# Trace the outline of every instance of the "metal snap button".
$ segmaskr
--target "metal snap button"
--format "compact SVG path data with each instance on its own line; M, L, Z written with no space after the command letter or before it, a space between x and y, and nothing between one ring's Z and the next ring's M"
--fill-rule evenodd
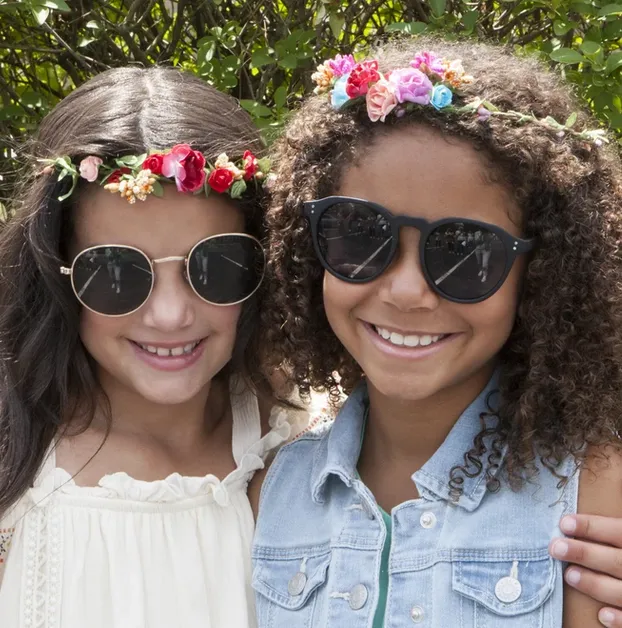
M437 522L437 519L435 514L431 512L426 512L421 515L420 520L420 525L425 529L431 529L435 527Z
M292 577L288 583L288 593L292 596L298 596L303 592L307 582L307 577L303 572L298 572Z
M507 603L511 603L517 600L521 596L522 590L522 586L519 580L510 576L501 578L497 583L495 587L495 596L502 602Z
M351 609L355 611L360 609L364 607L367 601L368 597L368 591L366 586L362 584L356 584L350 592L348 601Z
M422 608L418 606L414 606L411 610L410 614L411 618L414 623L420 623L423 621L424 617L424 612Z

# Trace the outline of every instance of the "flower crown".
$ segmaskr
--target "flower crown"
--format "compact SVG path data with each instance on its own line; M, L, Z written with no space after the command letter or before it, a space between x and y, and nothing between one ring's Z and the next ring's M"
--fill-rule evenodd
M179 192L198 194L202 192L207 196L213 190L221 194L226 193L232 198L241 198L251 181L264 185L270 184L274 176L270 174L270 161L266 159L257 159L250 151L246 151L238 163L231 162L225 153L221 154L212 166L201 152L194 150L187 144L179 144L165 152L155 152L138 156L131 155L115 158L108 165L99 157L91 155L82 159L77 166L66 156L39 161L46 164L41 173L48 174L59 171L58 181L70 176L72 180L71 189L57 200L65 200L73 193L80 178L90 182L98 181L108 191L119 194L132 205L137 200L144 201L151 194L161 197L164 192L160 181L173 179Z
M476 115L483 123L492 116L514 120L518 124L533 123L562 137L568 134L598 146L608 141L604 129L576 131L572 128L577 120L577 113L571 114L564 124L549 116L540 120L531 114L526 114L515 111L501 111L491 103L480 98L465 99L461 94L461 89L466 85L473 83L475 79L466 73L460 60L445 60L428 51L423 51L416 54L409 67L396 69L386 74L380 73L378 61L372 58L357 63L352 55L338 55L320 65L311 78L316 84L315 94L328 94L332 106L337 110L365 100L369 120L384 122L389 114L401 117L417 106L430 106L441 112Z

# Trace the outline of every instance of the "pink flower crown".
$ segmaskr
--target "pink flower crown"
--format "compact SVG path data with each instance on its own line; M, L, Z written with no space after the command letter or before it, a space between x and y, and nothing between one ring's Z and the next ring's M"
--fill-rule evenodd
M144 201L151 194L162 197L163 193L161 181L174 180L178 191L193 194L204 193L207 197L212 189L220 194L227 193L232 199L241 198L251 181L268 187L273 181L274 175L270 174L270 161L266 159L257 159L250 151L246 151L238 163L231 162L225 153L221 154L212 166L201 152L194 150L187 144L178 144L168 151L119 157L112 160L112 164L107 164L99 157L91 155L83 158L76 167L69 156L40 160L44 165L42 175L59 171L58 182L68 176L72 179L72 188L58 199L63 201L73 193L80 178L90 182L98 182L108 191L119 194L132 205L137 200Z
M563 137L567 134L599 146L608 141L604 129L577 131L572 129L578 118L576 113L571 114L563 125L550 116L540 119L532 115L513 111L501 111L493 104L480 98L467 99L460 93L463 87L474 82L474 78L466 73L460 60L444 60L428 50L416 54L408 67L395 69L385 75L379 71L378 61L371 58L357 63L352 55L339 55L321 64L311 78L316 84L314 92L318 94L328 94L332 106L338 110L365 101L369 120L384 122L390 114L401 117L417 106L431 106L439 112L476 115L478 120L484 122L493 116L514 120L517 124L534 123Z

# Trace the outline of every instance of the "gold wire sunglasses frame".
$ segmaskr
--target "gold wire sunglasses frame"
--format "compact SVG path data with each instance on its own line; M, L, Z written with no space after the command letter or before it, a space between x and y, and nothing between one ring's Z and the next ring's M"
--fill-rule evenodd
M87 309L99 315L114 318L130 315L138 310L149 300L155 285L155 265L171 262L184 262L184 277L195 294L203 301L212 305L223 307L240 304L250 298L259 288L263 280L265 272L265 254L262 246L258 239L246 233L222 233L202 239L194 245L186 256L170 256L162 258L152 259L142 250L134 246L121 244L102 244L89 247L79 252L74 258L70 267L60 266L60 274L70 276L73 292L80 303ZM136 252L146 260L151 276L151 284L147 294L138 306L129 311L118 314L107 314L92 308L83 300L82 295L101 267L96 270L80 290L75 284L75 273L76 263L86 254L90 251L111 248L130 250ZM250 292L242 298L232 302L222 303L211 301L200 294L193 283L189 267L189 263L198 247L202 246L211 240L224 238L247 239L255 244L255 251L260 252L261 268L256 284ZM251 270L239 262L221 253L223 259L247 271ZM146 272L144 268L136 267Z

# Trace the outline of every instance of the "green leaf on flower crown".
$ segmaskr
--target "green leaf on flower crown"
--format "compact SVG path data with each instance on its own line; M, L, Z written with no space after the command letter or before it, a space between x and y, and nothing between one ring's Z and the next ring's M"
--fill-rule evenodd
M544 123L551 127L559 130L563 130L565 126L561 124L551 116L547 116L543 119L543 123Z
M148 155L148 153L144 153L136 157L137 161L136 165L138 166L142 166L143 162L144 162Z
M139 161L140 157L133 155L130 155L121 157L115 159L115 163L120 167L125 167L134 168L139 165Z
M164 194L164 190L162 185L159 180L156 179L152 186L153 188L153 194L158 197L162 198Z
M565 128L569 129L573 127L577 120L578 116L576 112L572 112L564 124Z
M260 171L266 174L270 171L271 165L271 160L268 158L260 158L262 159L258 159L258 164Z
M241 197L247 188L246 182L243 180L238 180L233 183L229 191L231 198L236 199Z
M208 177L207 175L203 186L205 197L209 197L210 194L212 189L208 182ZM206 174L210 171L206 170Z

